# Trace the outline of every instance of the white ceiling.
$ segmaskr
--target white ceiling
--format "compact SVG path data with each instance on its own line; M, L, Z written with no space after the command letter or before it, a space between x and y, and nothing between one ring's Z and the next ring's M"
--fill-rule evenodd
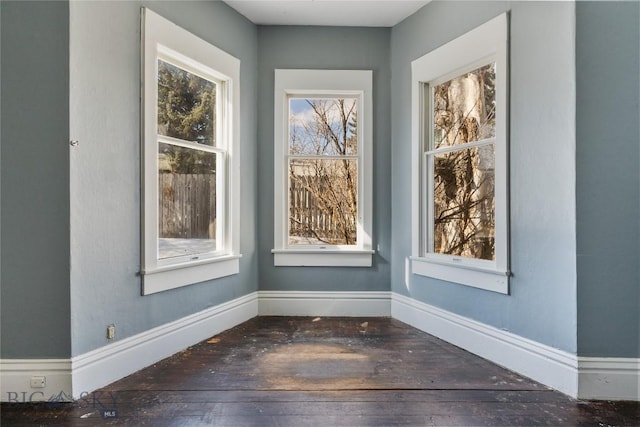
M390 27L398 23L415 12L431 0L352 0L348 1L334 0L222 0L230 6L256 24L265 25L308 25L341 26Z

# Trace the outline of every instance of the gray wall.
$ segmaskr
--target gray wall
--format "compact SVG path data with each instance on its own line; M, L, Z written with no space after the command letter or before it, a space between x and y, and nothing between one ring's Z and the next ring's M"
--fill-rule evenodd
M636 3L546 2L434 2L392 29L303 27L256 27L221 2L27 2L0 3L2 84L0 185L1 195L1 358L67 358L105 345L105 326L115 322L119 340L259 289L270 290L391 290L554 347L586 356L639 357L640 148L638 123L640 6ZM140 209L139 74L139 7L145 5L241 59L242 197L241 275L144 297L140 296L139 261ZM404 261L410 254L410 61L505 11L511 10L511 256L513 275L510 297L416 276L404 282ZM273 72L275 68L349 68L374 70L374 245L380 245L372 268L273 268ZM80 145L69 152L68 139L79 139Z
M257 206L256 183L256 109L257 27L222 2L175 1L159 2L89 2L71 2L71 88L70 95L71 113L70 134L81 143L71 150L71 261L72 355L78 355L107 344L104 331L108 324L115 323L117 339L122 339L257 290L256 218ZM241 222L241 249L240 274L230 277L146 296L140 296L140 243L140 166L140 100L140 6L146 6L241 60L241 159L242 169Z
M2 201L1 224L1 261L0 290L1 358L68 358L70 353L69 234L69 103L68 99L69 77L69 8L66 2L2 2L0 6L1 22L1 90L2 94L1 117L1 187Z
M578 315L578 352L583 356L640 357L640 195L639 78L640 4L636 2L578 2L576 6L577 122L577 233Z
M259 51L258 94L257 104L259 112L258 124L259 212L258 216L260 263L259 273L261 290L348 291L389 291L390 223L390 101L389 28L289 27L270 26L258 28ZM340 69L373 69L374 134L373 215L373 247L379 246L372 268L326 267L274 267L272 254L274 234L273 201L273 138L274 72L275 68Z
M447 2L434 1L392 29L391 37L393 146L392 150L392 290L427 303L568 352L576 353L575 164L575 113L574 4L570 2ZM411 255L410 182L410 98L411 61L509 9L510 16L510 136L511 268L513 272L510 295L503 295L414 275L405 283L404 267L406 258Z

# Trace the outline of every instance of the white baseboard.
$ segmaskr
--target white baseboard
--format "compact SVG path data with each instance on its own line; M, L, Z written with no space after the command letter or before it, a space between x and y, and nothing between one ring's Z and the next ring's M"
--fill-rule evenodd
M625 400L640 401L640 358L614 358L578 357L579 375L579 398L584 399L607 400Z
M59 396L66 401L72 395L71 372L71 361L67 359L2 359L0 363L0 402L10 402L29 403L49 400L54 396ZM32 377L45 377L45 386L41 388L31 387L30 381Z
M64 400L78 399L98 389L180 351L203 340L257 316L258 312L258 300L257 291L236 299L188 316L69 359L19 360L11 359L0 360L0 376L1 392L0 401L29 403L37 401L50 400L52 396L59 396ZM30 379L34 376L43 376L47 379L45 388L30 388Z
M390 292L317 292L295 291L259 291L259 315L266 316L338 316L361 317L385 317L391 315Z
M391 306L392 317L480 356L486 359L578 399L616 400L640 401L640 358L606 358L580 357L458 315L393 292Z
M392 293L392 317L509 369L573 397L578 397L577 356L519 336L455 314L401 295Z
M77 398L85 393L98 389L180 351L205 339L257 316L258 312L257 292L247 295L175 321L72 358L73 395Z
M0 401L26 403L51 399L51 397L78 398L165 358L205 339L259 315L310 316L391 316L401 321L573 397L584 399L617 400L640 400L640 358L608 358L580 357L455 314L399 294L387 292L318 292L258 291L70 359L0 359ZM30 379L35 376L44 376L46 380L45 388L31 388Z

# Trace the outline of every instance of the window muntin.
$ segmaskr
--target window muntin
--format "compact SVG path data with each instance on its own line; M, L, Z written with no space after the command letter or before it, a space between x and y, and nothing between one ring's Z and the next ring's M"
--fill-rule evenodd
M288 243L291 246L357 245L358 223L358 130L357 113L358 99L341 97L331 98L309 98L289 97L289 132L288 179L289 185L288 210L289 214Z
M508 238L508 149L507 145L508 93L508 14L503 14L413 61L412 66L412 247L411 270L414 274L508 294L509 279Z
M428 241L427 252L493 261L495 257L495 135L495 62L438 83L428 84L428 105L433 108L423 108L430 113L434 130L427 142L426 163L431 169L428 174L428 189L430 193L426 198L434 205L428 209Z
M218 117L224 115L223 106L216 108L216 94L224 94L225 82L214 77L213 72L207 73L205 65L197 64L198 72L186 65L173 65L181 61L177 58L172 58L160 48L158 57L157 86L158 194L158 238L157 243L158 265L164 265L210 258L224 251L223 240L225 216L219 207L224 206L226 180L224 169L227 143L221 139L222 131L217 129Z
M238 121L239 109L238 104L239 60L147 9L142 8L142 35L143 53L142 76L143 87L142 114L143 141L142 146L142 293L148 294L239 273L239 224L236 218L239 214L239 194Z

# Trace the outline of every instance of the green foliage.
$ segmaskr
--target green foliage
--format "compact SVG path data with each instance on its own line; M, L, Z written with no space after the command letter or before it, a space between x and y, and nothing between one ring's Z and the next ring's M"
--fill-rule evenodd
M215 133L216 119L215 114L216 92L216 84L208 80L159 59L158 64L158 133L167 136L190 142L211 146L215 145ZM167 160L173 173L212 173L215 169L215 156L199 150L183 148L167 144L161 144L161 151Z

